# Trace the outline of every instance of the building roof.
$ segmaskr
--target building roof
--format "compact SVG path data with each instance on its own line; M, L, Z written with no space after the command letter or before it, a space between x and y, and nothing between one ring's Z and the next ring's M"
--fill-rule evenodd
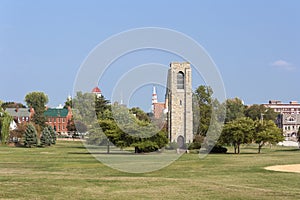
M300 104L300 103L299 103L296 101L291 101L288 103L284 103L278 100L269 100L269 103L268 104L264 104L262 105L269 106L299 106Z
M48 108L44 113L45 116L48 117L66 117L68 114L68 109L62 108L63 109L52 108Z
M13 117L30 117L30 108L7 108L5 111L10 115Z
M101 91L99 87L95 87L92 91L92 93L101 93Z

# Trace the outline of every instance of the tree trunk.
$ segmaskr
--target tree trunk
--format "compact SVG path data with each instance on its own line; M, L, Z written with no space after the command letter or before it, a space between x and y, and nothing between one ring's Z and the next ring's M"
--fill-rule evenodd
M258 152L259 155L261 151L261 145L259 145Z
M238 144L238 154L240 154L240 144Z
M258 154L262 153L261 152L261 149L264 144L265 143L259 143Z

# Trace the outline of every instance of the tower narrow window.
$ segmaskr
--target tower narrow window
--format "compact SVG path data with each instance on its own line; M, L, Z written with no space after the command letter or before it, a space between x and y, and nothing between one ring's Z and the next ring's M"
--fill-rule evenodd
M177 73L177 89L184 89L184 73L180 71L180 72Z

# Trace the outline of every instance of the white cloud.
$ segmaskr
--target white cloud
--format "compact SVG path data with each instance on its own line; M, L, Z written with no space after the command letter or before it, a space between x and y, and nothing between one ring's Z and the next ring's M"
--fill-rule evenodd
M279 60L272 62L271 65L272 66L283 69L288 70L294 70L295 68L295 66L291 63L288 62L284 60Z

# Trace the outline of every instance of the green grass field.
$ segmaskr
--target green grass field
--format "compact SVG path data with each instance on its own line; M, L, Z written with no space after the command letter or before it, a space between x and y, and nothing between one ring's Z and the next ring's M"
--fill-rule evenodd
M0 199L187 199L294 199L300 199L300 174L294 173L277 172L264 170L266 166L282 164L300 164L300 151L294 148L272 147L263 148L262 154L256 154L257 149L251 146L242 148L242 155L226 154L212 154L201 160L197 154L186 154L166 168L154 172L142 174L131 174L117 171L102 164L89 154L80 142L67 142L59 141L56 146L48 148L21 148L0 146Z

